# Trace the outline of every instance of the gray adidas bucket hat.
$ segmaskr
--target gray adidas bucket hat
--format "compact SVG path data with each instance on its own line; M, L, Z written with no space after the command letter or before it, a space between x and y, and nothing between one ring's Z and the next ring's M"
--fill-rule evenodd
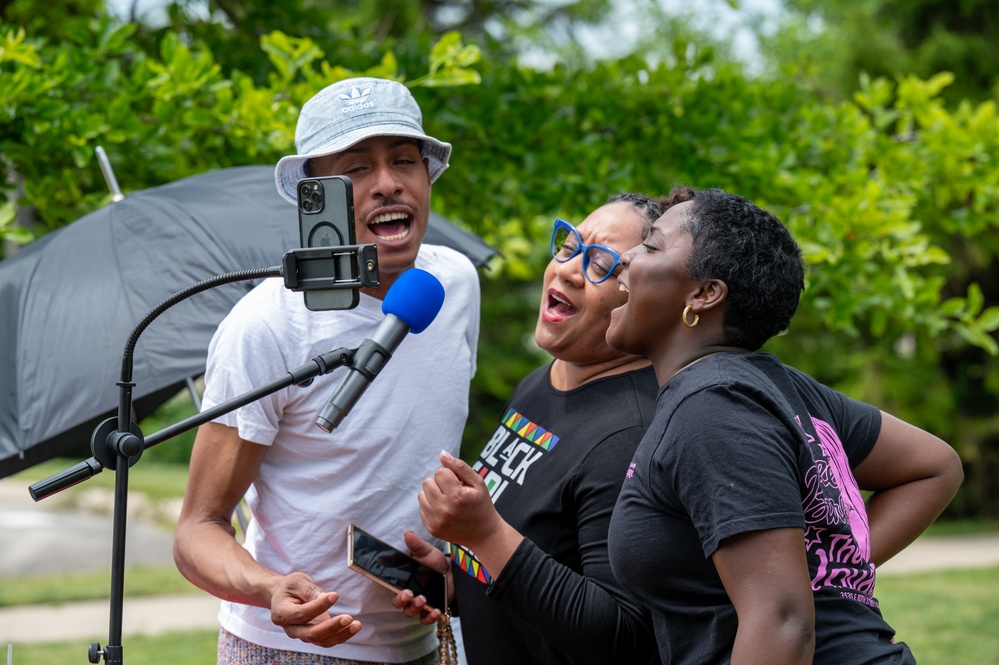
M344 80L326 87L304 104L297 123L295 138L297 154L284 157L276 164L275 175L277 188L282 197L293 203L297 203L297 183L307 177L305 166L308 159L340 152L366 139L377 136L399 136L412 137L421 141L422 156L428 160L429 176L432 183L447 168L452 145L426 135L423 130L421 110L407 88L402 84L391 80L365 77Z

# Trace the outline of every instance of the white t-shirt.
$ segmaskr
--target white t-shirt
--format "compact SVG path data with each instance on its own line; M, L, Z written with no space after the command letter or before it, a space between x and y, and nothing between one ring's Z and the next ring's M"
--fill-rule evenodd
M343 644L327 649L287 637L283 630L271 622L269 609L223 601L219 619L223 628L241 638L271 648L309 652L356 660L402 662L420 657L437 647L434 629L406 616L391 604L392 593L347 567L346 529L351 522L405 551L403 532L410 529L433 542L420 521L417 497L423 480L437 469L442 448L457 456L468 411L469 384L475 370L480 296L477 271L465 256L448 248L423 244L415 265L436 276L444 286L445 296L441 311L423 333L407 335L378 375L337 428L327 434L315 424L316 417L348 371L346 367L316 378L310 387L288 387L215 420L238 430L241 438L270 447L247 497L252 513L245 546L258 563L281 574L302 570L325 590L341 594L331 614L348 613L363 623L362 631ZM313 313L304 306L303 294L290 291L278 280L266 280L243 298L221 324L210 345L203 410L283 377L321 354L343 347L354 350L373 333L384 318L380 301L362 293L357 309Z

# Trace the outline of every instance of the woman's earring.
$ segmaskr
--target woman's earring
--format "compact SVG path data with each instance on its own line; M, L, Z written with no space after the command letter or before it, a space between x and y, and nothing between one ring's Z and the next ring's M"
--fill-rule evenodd
M695 313L694 318L692 322L688 322L688 314L693 307L688 304L683 311L682 316L682 320L684 324L687 328L694 328L698 324L699 320L699 315Z

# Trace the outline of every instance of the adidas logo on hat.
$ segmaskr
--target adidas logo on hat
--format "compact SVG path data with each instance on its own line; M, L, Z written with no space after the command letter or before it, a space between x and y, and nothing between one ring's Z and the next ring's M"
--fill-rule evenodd
M349 94L340 94L339 97L345 104L341 110L342 114L367 108L374 108L373 102L368 101L371 91L371 87L365 88L362 93L357 87L353 87Z

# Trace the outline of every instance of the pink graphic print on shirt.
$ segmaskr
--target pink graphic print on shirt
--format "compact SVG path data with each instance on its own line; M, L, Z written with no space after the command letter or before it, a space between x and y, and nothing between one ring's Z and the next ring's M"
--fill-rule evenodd
M808 443L813 452L813 463L805 478L807 492L803 500L803 509L806 522L805 539L807 553L817 562L817 571L811 582L814 590L831 587L856 591L864 595L855 599L870 604L876 604L872 597L875 580L875 568L870 559L870 531L863 499L851 470L842 442L830 424L812 417L811 421L818 437L818 442L808 436Z

